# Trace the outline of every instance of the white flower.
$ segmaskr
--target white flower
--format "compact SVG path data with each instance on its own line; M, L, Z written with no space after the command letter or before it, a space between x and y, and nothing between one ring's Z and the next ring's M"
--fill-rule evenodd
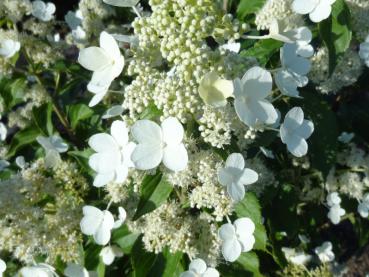
M336 205L331 206L329 211L328 213L328 217L332 223L336 225L337 224L341 221L341 217L346 214L345 210L338 204L334 204Z
M338 138L338 142L339 141L343 143L348 144L355 136L355 134L353 133L342 132Z
M127 215L127 214L124 208L122 207L118 207L118 211L119 213L118 218L119 219L114 222L114 226L113 228L115 229L121 227L121 225L125 222Z
M65 143L63 141L59 136L54 135L50 137L38 136L36 139L39 144L44 148L45 152L45 166L48 167L53 167L58 164L61 159L59 153L63 153L67 151L69 146Z
M312 256L305 253L306 252L301 251L297 251L293 248L282 247L282 251L284 254L287 260L294 264L299 265L304 265L308 263L312 258Z
M5 272L7 267L5 262L1 259L0 260L0 277L2 277L4 272Z
M55 14L56 9L55 5L51 2L45 3L42 1L37 0L32 3L32 15L40 20L45 22L50 21L53 17L54 12Z
M122 114L124 110L122 106L120 105L114 105L116 106L112 106L110 109L109 108L106 112L102 117L103 119L107 119L118 116Z
M220 50L227 50L234 53L238 54L239 53L241 48L241 44L239 43L233 42L229 42L225 44L224 44L219 47Z
M64 275L67 277L90 277L90 275L88 271L83 267L79 265L72 263L68 263L66 268L64 271Z
M76 29L72 30L71 34L72 34L73 39L77 42L84 42L87 36L86 32L85 32L81 26L77 26Z
M269 30L269 35L267 35L267 37L287 43L290 43L299 42L303 44L306 44L310 42L312 38L312 34L308 27L303 26L303 27L296 28L291 30L283 31L284 27L281 22L275 19L271 23Z
M135 147L134 143L128 141L128 130L125 123L117 120L112 123L111 128L111 135L104 133L100 133L93 136L89 139L89 144L92 149L97 152L90 157L89 164L92 169L97 172L93 185L97 187L101 187L112 181L119 183L121 183L125 181L128 175L128 168L133 167L134 166L130 158L132 152Z
M287 114L284 121L280 127L280 134L282 142L287 145L287 148L294 156L299 157L306 155L308 148L307 144L306 139L310 137L314 130L314 126L312 122L308 120L304 120L304 115L303 110L299 107L293 107Z
M280 52L280 56L282 67L275 75L276 84L280 90L282 94L292 97L299 97L299 92L296 88L306 86L308 82L308 78L304 75L307 75L311 68L311 63L307 58L313 56L314 51L310 44L306 44L306 45L294 43L295 44L287 43L286 42Z
M271 124L275 123L278 117L278 114L272 104L265 99L272 92L272 75L267 71L259 67L253 67L246 72L242 79L243 80L237 79L234 82L234 91L235 99L234 103L237 115L246 125L253 127L260 123Z
M91 80L88 85L88 90L95 94L89 104L90 106L94 106L100 102L107 92L112 81L121 74L124 66L124 58L121 54L118 44L112 36L106 32L102 32L100 35L100 47L91 47L81 50L79 54L78 61L82 66L91 71L93 71L93 75Z
M26 163L24 156L17 156L15 160L16 165L20 168L23 169L27 167L28 163Z
M337 0L295 0L292 4L292 10L298 14L309 14L310 20L316 23L320 22L325 19L328 18L331 12L332 8L331 5Z
M83 234L88 235L92 235L96 243L100 245L106 245L110 240L111 235L111 231L114 226L114 219L112 214L107 210L102 211L96 207L90 206L83 206L83 212L84 216L80 223L81 230Z
M361 43L360 46L359 55L362 60L363 60L367 67L369 67L369 35L368 35L365 40L365 42Z
M69 26L71 30L75 30L77 27L82 25L83 16L81 11L79 10L75 11L77 12L69 11L65 16L65 20L68 25Z
M331 207L335 205L339 205L341 202L341 198L340 198L338 193L336 192L332 192L328 194L326 200L328 205Z
M162 122L160 126L154 122L149 120L138 120L133 126L131 131L132 135L138 143L138 144L132 154L131 158L134 163L136 168L142 170L147 170L155 168L162 162L169 169L176 172L183 170L186 168L188 161L188 156L187 151L182 141L184 136L184 129L180 122L175 117L169 117Z
M7 128L1 121L0 124L0 141L5 141L5 140L7 136Z
M0 41L0 56L4 57L5 58L10 58L14 56L20 49L20 46L21 48L20 42L9 39L5 39L5 40Z
M123 253L119 247L115 246L106 246L101 250L100 255L102 258L103 263L106 265L111 265L116 257L122 257L123 255Z
M219 277L219 273L216 269L211 267L207 267L206 262L201 259L197 258L197 259L192 260L189 266L189 270L184 272L180 274L180 277Z
M120 7L132 7L136 5L140 0L103 0L103 2L105 2L107 4Z
M242 252L246 252L251 251L255 242L254 234L255 226L251 219L247 218L241 218L236 220L233 224L229 223L222 225L219 230L219 235L222 242L222 247L221 251L226 261L233 262L238 259Z
M233 86L233 82L231 81L220 78L214 71L208 73L204 76L200 82L198 90L200 96L205 103L205 104L210 105L214 107L222 107L226 106L227 102L227 98L232 97L234 88Z
M51 266L47 264L41 263L36 265L24 267L21 269L17 275L19 277L55 277L59 276L55 273L55 269Z
M220 168L218 172L218 180L223 186L227 188L227 191L230 196L235 202L239 202L244 198L245 192L245 185L249 185L255 183L258 179L258 174L254 171L245 167L245 162L243 156L239 153L232 153L227 159L224 168Z
M333 261L335 258L335 256L333 252L332 251L332 243L328 241L326 242L325 242L320 246L315 248L315 252L318 256L321 262L324 263Z
M369 193L368 193L364 195L362 202L359 203L358 208L358 212L362 218L368 218L369 214Z

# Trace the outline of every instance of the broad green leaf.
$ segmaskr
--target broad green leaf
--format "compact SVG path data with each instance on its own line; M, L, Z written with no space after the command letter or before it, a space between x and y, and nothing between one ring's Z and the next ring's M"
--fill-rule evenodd
M261 9L267 1L265 0L241 0L238 6L237 10L237 14L238 18L243 19L246 15L250 14L255 13Z
M157 257L154 253L150 253L145 250L144 247L141 236L135 243L132 249L131 257L131 261L133 269L133 273L132 276L135 277L144 277L149 276L148 274L154 264Z
M53 111L51 103L46 103L38 107L34 107L32 111L32 115L34 123L45 136L51 136L53 133L52 112Z
M241 51L240 55L244 57L252 57L256 58L261 66L265 66L274 54L278 52L281 47L283 46L282 42L275 40L271 39L267 39L265 40L261 40L257 42L250 48L246 50Z
M259 277L263 276L260 272L259 266L260 268L259 259L255 252L248 252L246 253L242 253L240 257L238 258L236 262L240 265L247 271L252 272L254 277Z
M17 151L26 146L32 143L36 140L36 137L40 135L40 133L39 129L34 126L31 126L27 128L16 133L16 134L13 138L10 144L9 150L6 155L7 159L11 158L13 156L17 153Z
M351 24L351 18L350 11L347 5L344 0L337 0L332 6L332 10L331 17L323 21L319 25L319 29L320 35L325 44L328 49L329 53L329 70L332 74L337 64L337 60L343 55L350 45L352 37Z
M100 262L100 253L102 249L102 246L97 245L93 243L91 243L86 247L85 248L85 252L84 267L88 270L93 270L93 271L97 270L98 266Z
M154 103L150 103L144 110L140 115L140 119L147 119L149 120L157 118L161 116L162 115L162 111L158 109Z
M179 252L173 253L171 253L166 247L163 252L159 254L149 274L149 276L154 277L166 277L179 276L179 274L185 270L181 264L181 260L183 256L183 253Z
M141 194L140 199L137 210L132 220L136 220L143 215L152 211L159 207L159 206L165 202L173 190L173 186L163 178L161 173L157 173L156 175L146 175L142 183Z
M25 91L26 87L26 79L22 77L13 80L13 79L2 78L0 82L0 93L4 101L5 107L5 108L9 110L18 104L24 102Z
M126 225L123 225L122 227L118 229L113 232L111 241L116 244L119 245L122 250L125 254L130 254L133 246L136 241L140 235L141 234L135 233L131 233Z
M86 105L84 104L75 104L77 105L73 105L68 108L68 116L71 123L71 126L74 130L77 125L79 121L86 119L90 117L94 114L93 110Z
M89 148L81 151L70 151L69 150L68 155L72 156L85 171L91 175L95 174L94 173L94 172L90 167L88 163L89 157L94 153L92 149Z
M265 228L262 223L261 207L258 200L254 194L249 192L245 195L244 199L235 206L235 211L238 218L243 217L248 217L254 222L255 226L254 236L256 241L255 242L254 249L265 250L266 248L267 237Z

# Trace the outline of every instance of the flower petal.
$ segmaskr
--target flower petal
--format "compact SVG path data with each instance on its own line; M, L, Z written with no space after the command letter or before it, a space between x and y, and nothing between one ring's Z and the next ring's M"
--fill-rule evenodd
M243 170L245 166L245 162L243 157L242 154L238 153L234 153L230 155L229 155L225 163L226 167L232 167L237 168L241 170Z
M272 124L276 122L278 118L278 114L276 110L272 104L266 100L260 100L254 102L248 106L252 112L259 122L267 124Z
M125 146L128 142L128 129L126 126L125 122L124 122L120 120L117 120L113 122L111 126L111 135L120 146Z
M163 162L166 167L171 170L175 172L181 171L185 169L188 163L188 154L186 149L183 143L179 145L168 145L164 148L163 155Z
M169 145L177 145L181 143L183 139L184 134L184 130L182 125L178 120L177 118L171 117L167 117L161 124L162 133L164 142Z
M104 50L105 50L108 55L114 60L119 59L119 58L121 55L121 53L118 45L116 41L113 36L108 33L104 31L100 33L100 47Z
M286 114L285 119L283 124L285 128L289 131L292 131L297 129L303 124L304 120L304 115L303 110L299 107L294 107Z
M131 159L137 169L143 170L147 170L152 169L158 166L162 160L163 158L163 150L160 144L138 144L135 148L131 156Z
M255 229L255 225L253 221L249 218L245 217L244 218L240 218L234 221L233 226L234 224L236 234L241 236L246 234L247 235L251 235L254 233Z
M189 270L194 272L200 275L204 273L206 273L205 272L207 268L206 263L201 259L195 259L190 263L189 268Z
M234 226L232 224L228 223L224 224L219 228L219 235L220 239L224 240L229 240L234 239L236 235Z
M253 99L262 99L268 96L272 89L272 77L269 71L257 66L255 66L248 70L243 77L242 80L244 92L247 96Z
M210 268L212 267L208 268L207 268L206 272L201 276L203 277L218 277L220 276L218 271L214 268Z
M233 201L238 202L242 200L244 198L245 194L245 189L243 185L242 184L234 182L227 186L227 191L230 196L231 197Z
M240 178L240 182L244 185L249 185L254 183L258 181L258 173L253 170L246 168L242 171L242 174Z
M222 243L222 249L221 249L223 256L226 261L233 262L237 260L241 254L241 246L237 239L229 239L231 240L227 240Z
M294 0L294 2L292 4L292 10L297 13L300 14L307 14L311 12L312 12L319 2L319 0Z
M301 126L295 131L297 135L301 136L302 138L306 139L310 137L314 130L314 126L313 122L308 120L304 120Z
M328 1L320 1L320 2L316 7L309 15L310 20L316 23L320 22L328 18L332 10L331 5Z
M118 151L118 148L116 143L114 139L111 135L103 133L99 133L94 135L90 138L88 143L91 148L95 151L97 152L114 151Z
M111 58L109 58L108 53L103 49L99 47L87 47L89 48L82 49L79 53L78 62L85 68L91 71L100 71L107 67Z
M108 172L110 173L101 174L97 174L94 179L93 184L93 186L98 187L102 187L104 186L110 182L114 180L114 172Z
M159 144L163 141L161 128L155 122L148 120L139 120L132 126L131 131L131 133L135 140L139 143L155 144Z

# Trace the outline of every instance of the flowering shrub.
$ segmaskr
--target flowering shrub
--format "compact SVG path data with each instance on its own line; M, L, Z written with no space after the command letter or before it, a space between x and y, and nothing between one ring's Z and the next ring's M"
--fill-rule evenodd
M0 7L0 276L99 276L179 276L183 277L254 276L339 276L351 271L348 261L369 243L369 128L368 93L369 40L368 1L364 0L109 0L76 0L64 5L38 0L2 0ZM363 268L362 277L369 268Z

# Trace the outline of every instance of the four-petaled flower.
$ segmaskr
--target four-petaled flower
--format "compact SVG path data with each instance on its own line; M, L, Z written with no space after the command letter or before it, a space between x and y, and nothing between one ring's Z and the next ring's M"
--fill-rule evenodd
M238 79L234 80L234 93L235 99L234 103L237 115L246 125L253 127L259 124L271 124L275 123L278 117L278 113L270 102L265 99L272 92L272 77L270 73L264 69L256 66L248 70L243 77L242 80Z
M45 166L48 167L53 167L58 164L61 159L59 153L63 153L67 151L68 150L68 146L59 136L55 135L49 137L39 136L36 139L39 144L44 148L45 152Z
M304 115L303 110L299 107L293 107L287 114L284 121L280 127L280 134L282 142L287 145L287 148L294 156L299 157L306 155L308 148L307 144L306 139L310 137L314 130L314 126L312 122L304 119Z
M112 245L114 246L107 246L102 249L100 253L100 255L102 258L103 263L106 265L111 265L114 261L116 257L122 257L123 255L123 253L119 247Z
M271 23L269 30L269 35L267 35L267 37L287 43L293 43L297 42L302 43L307 43L311 42L312 34L308 27L305 27L305 26L289 30L283 30L285 29L282 23L282 22L279 21L275 19Z
M242 252L247 252L251 250L255 242L255 238L253 234L255 229L255 225L250 218L238 218L233 224L229 223L222 225L219 230L219 235L222 241L222 247L221 251L226 261L233 262L238 259Z
M232 153L227 159L224 168L220 168L218 172L218 180L223 186L227 188L227 191L231 198L236 202L240 201L244 198L245 192L245 185L249 185L255 183L258 179L258 174L254 171L245 167L245 162L243 156L239 153Z
M317 254L321 262L325 263L333 261L335 258L335 256L332 250L332 243L328 241L326 241L320 246L315 248L314 252Z
M183 170L186 168L188 161L188 156L187 151L182 141L184 136L184 129L180 122L175 117L169 117L162 122L160 126L154 122L149 120L138 120L132 127L131 132L133 137L138 143L131 156L131 158L134 163L136 168L142 170L148 170L157 167L163 160L163 164L169 169L176 172Z
M112 214L107 210L102 211L96 207L90 206L83 206L83 213L84 217L82 219L80 223L81 230L83 234L88 235L92 235L96 243L100 245L106 245L110 240L111 235L111 231L114 227L114 219Z
M79 54L78 61L82 66L91 71L93 71L93 76L87 87L89 91L95 94L88 106L94 106L101 101L107 92L109 87L113 80L121 74L124 66L124 58L114 37L106 32L102 32L100 35L100 47L91 47L81 50Z
M314 22L317 23L322 21L328 18L331 13L332 9L332 4L337 0L295 0L292 4L292 10L297 13L300 14L309 14L309 18Z
M53 17L54 12L55 14L56 9L55 5L51 2L45 3L43 1L37 0L32 3L32 15L40 20L45 22L50 21Z
M20 49L20 43L11 39L7 39L0 41L0 56L4 57L5 58L10 58L14 56Z
M232 97L234 88L233 86L233 82L231 81L220 78L216 73L212 71L206 74L202 79L200 83L198 91L200 96L205 103L206 104L217 108L226 106L227 102L227 98Z
M207 267L206 262L201 259L197 258L197 259L192 260L189 266L189 270L184 272L180 274L180 277L219 277L219 273L216 269L211 267Z

